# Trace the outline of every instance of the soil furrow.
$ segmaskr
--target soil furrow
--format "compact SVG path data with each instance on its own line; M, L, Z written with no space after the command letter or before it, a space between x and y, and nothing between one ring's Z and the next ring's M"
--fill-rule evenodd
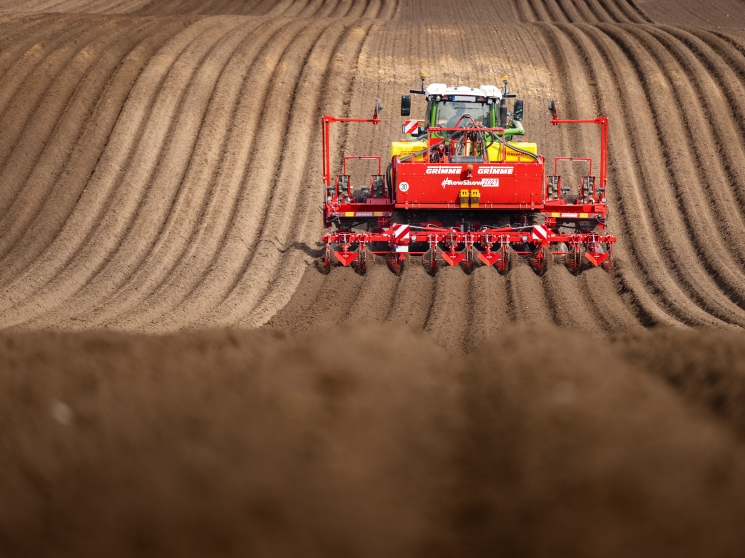
M318 143L312 143L320 134L320 118L322 114L340 114L338 100L346 98L355 81L348 76L357 74L361 52L368 38L374 20L362 20L345 29L335 48L335 54L326 69L326 77L322 80L323 86L310 85L309 87L320 91L316 106L307 113L313 115L306 142L313 147L306 152L304 162L303 188L295 192L291 186L292 175L287 177L286 188L290 196L289 203L282 206L283 216L282 230L275 227L281 221L272 217L270 230L261 231L264 239L278 238L288 246L292 243L292 250L279 252L266 242L259 246L264 256L252 257L252 264L261 266L265 256L277 261L271 289L267 289L253 308L240 317L239 324L244 327L261 325L267 321L275 311L288 301L297 284L302 269L308 264L309 247L316 245L320 236L319 217L319 204L322 191L318 186L321 172L320 164L321 154ZM237 297L242 305L248 276L244 276L236 291L229 296Z
M264 122L256 135L263 138L255 159L259 163L249 173L245 183L247 187L232 223L227 244L223 246L214 266L221 270L219 275L213 272L171 317L165 318L170 322L183 314L194 315L188 308L199 304L220 323L230 323L240 318L259 301L271 283L273 273L272 268L285 250L292 248L294 238L285 238L281 230L288 220L296 199L297 182L308 154L309 142L305 138L314 124L319 98L320 81L333 54L333 48L322 55L320 50L327 45L337 46L346 29L342 26L320 21L311 25L302 32L303 40L292 43L277 65L277 75L281 77L276 92L269 91L266 101L275 104L279 98L287 105L283 112L288 120ZM289 149L295 154L293 158L284 162L280 156L283 149ZM230 296L236 297L221 308L220 303ZM299 56L305 61L301 65L295 63ZM293 134L291 139L287 134L291 129ZM209 291L204 290L206 285L211 285Z
M437 344L450 354L463 352L468 343L467 335L469 327L469 304L470 277L459 268L447 268L438 271L434 279L433 300L424 330L432 336Z
M592 308L602 325L602 329L607 333L618 333L640 329L642 325L638 316L633 311L634 306L633 301L627 301L616 292L617 288L612 275L600 269L585 270L580 277L583 286L581 290L586 301Z
M636 122L653 121L654 117L649 111L646 94L641 86L635 66L628 64L622 51L613 51L616 43L606 43L606 34L595 27L582 27L583 32L608 64L603 67L618 93L610 96L614 102L608 101L604 91L598 87L598 105L601 111L610 117L612 144L610 156L610 171L619 178L617 184L609 189L608 196L615 211L610 214L611 228L621 234L622 241L615 248L621 271L620 275L624 290L632 295L644 321L651 319L674 324L660 312L657 305L677 319L690 324L721 323L708 317L694 302L684 302L692 295L677 285L678 277L672 275L672 265L662 247L671 245L671 240L659 242L668 232L660 226L666 221L664 217L655 218L654 214L666 206L650 197L658 194L660 186L653 189L645 185L660 185L670 180L664 176L662 166L651 163L662 159L661 155L651 156L650 152L657 143L657 134L648 139L649 130L637 127ZM631 105L633 99L646 99L632 110ZM613 123L625 123L628 133L624 129ZM614 30L613 26L602 26L603 30ZM577 46L583 43L577 38ZM637 138L633 144L629 138Z
M58 139L47 140L45 149L51 164L56 164L58 157L63 166L59 173L51 173L48 166L42 159L36 164L22 196L25 210L37 202L28 193L29 184L35 180L55 182L53 190L20 240L14 240L11 252L0 261L0 268L5 283L13 279L48 246L64 224L86 185L109 137L122 106L133 83L142 68L142 58L150 55L169 37L175 33L175 26L184 27L172 21L165 24L150 21L144 30L140 32L142 42L127 53L114 73L108 77L98 98L86 107L87 95L81 95L81 105L88 113L82 132L76 140L62 143L63 147L72 144L68 152L60 158ZM19 226L17 221L8 222L0 220L1 229L0 244L10 249L11 228ZM119 48L126 47L127 43L122 42L107 54L112 61L121 55ZM78 116L64 118L63 126L71 119L71 124L76 125ZM106 74L97 72L90 81L95 82ZM152 32L157 25L160 29L156 32Z
M629 20L618 10L618 4L613 0L588 0L591 2L596 2L607 15L607 17L599 21L603 21L619 23L624 23Z
M69 167L69 158L60 156L59 146L70 146L69 155L81 149L81 139L87 124L91 122L96 103L109 85L113 74L124 58L132 49L132 42L120 40L125 37L137 40L145 33L152 34L154 25L143 23L106 32L86 46L63 72L61 78L51 85L41 105L43 110L32 116L36 125L29 125L12 152L6 167L0 174L0 181L5 184L23 184L23 195L17 197L6 213L7 225L0 221L0 281L5 282L19 272L18 263L33 261L50 240L49 234L55 234L61 223L56 228L46 215L38 216L45 205L56 212L64 212L55 193L60 192L58 185L65 167ZM84 185L82 181L64 190L65 202L70 203L79 196ZM24 256L15 258L6 253L12 249ZM85 142L84 148L96 152L95 146ZM30 237L28 242L18 242L23 234ZM13 262L10 266L1 265L4 260ZM33 221L38 226L28 230ZM38 234L41 229L48 234Z
M729 109L724 119L727 131L734 128L734 132L728 132L725 147L731 151L723 164L727 165L727 173L732 176L731 187L737 199L736 208L745 216L745 188L743 184L742 167L736 163L742 157L736 153L745 151L745 141L742 136L745 132L745 88L743 84L745 77L745 52L740 52L730 44L709 32L697 30L682 30L666 27L666 31L674 35L686 45L707 68L721 92L715 99L725 103Z
M732 106L737 94L742 98L743 92L741 85L737 93L723 85L729 76L729 69L725 63L718 64L707 56L688 34L664 27L665 33L654 31L655 37L668 48L671 54L691 77L689 89L680 93L686 97L696 97L698 106L691 112L694 116L688 126L689 132L698 131L700 140L696 154L702 188L702 197L711 207L712 214L709 223L702 223L697 226L698 231L705 228L718 231L719 245L738 259L736 269L743 268L743 251L745 239L741 239L739 233L745 226L742 208L735 193L745 191L745 165L737 163L745 159L745 151L742 141L741 130L736 130L733 124L732 110L719 111L721 104ZM730 188L716 187L726 183ZM702 64L705 59L710 64Z
M405 267L396 287L390 309L385 320L397 324L401 324L419 330L425 328L435 297L435 279L428 275L418 262L410 261Z
M385 263L379 262L378 264L369 267L358 295L346 313L345 323L349 325L371 322L384 322L390 313L398 284L399 278L390 272Z
M732 290L732 285L741 283L741 279L731 273L731 259L728 263L726 247L715 242L716 237L710 233L702 235L698 233L701 229L716 230L715 220L706 214L708 200L698 193L699 188L694 177L698 176L698 185L706 179L699 173L704 161L695 166L693 159L698 157L698 150L694 150L694 158L680 157L680 143L671 141L676 134L680 137L694 137L693 127L686 120L698 116L695 111L684 113L679 119L677 111L673 111L666 119L653 119L661 145L662 155L667 162L669 177L665 182L672 185L669 192L670 205L676 204L678 208L659 217L669 235L671 261L678 270L678 274L702 306L722 320L742 325L745 315L735 304L733 309L712 288L716 283L728 299L737 292ZM654 60L664 79L651 79L651 70L642 74L641 82L650 101L658 106L659 115L671 96L677 99L676 107L690 96L677 91L680 81L668 68L671 63L656 45L647 40L648 35L630 27L627 32L652 51L656 51ZM625 34L619 34L615 37L623 43L627 53L640 65L648 63L634 43L625 42ZM699 134L705 130L705 125L694 126ZM666 188L658 188L662 194Z
M527 264L520 262L510 270L507 276L507 288L509 292L509 311L512 321L538 325L552 324L554 318L541 280Z
M183 104L188 107L189 120L175 123L175 132L170 135L179 140L166 147L166 154L158 170L164 176L152 179L159 184L158 200L168 212L161 211L164 221L151 246L138 248L141 254L148 250L146 255L133 258L132 250L119 250L81 295L71 300L70 311L80 314L91 312L86 318L86 328L108 322L123 312L142 306L147 308L147 312L135 311L140 318L153 311L153 303L143 303L149 295L167 280L187 250L198 242L196 236L205 219L205 206L218 200L227 205L234 200L224 192L212 190L226 133L230 128L230 120L244 79L231 80L230 60L250 61L277 26L263 26L259 36L252 36L259 22L252 22L236 28L225 36L207 58L189 86ZM159 214L154 208L143 211L149 216ZM170 182L173 194L165 196ZM247 53L245 45L252 45Z
M81 21L77 21L57 34L52 40L35 43L8 72L4 81L5 85L0 92L0 124L4 132L5 141L0 144L0 173L6 170L9 158L33 115L44 108L40 104L49 87L70 61L82 48L73 38L83 37L83 43L88 42L94 33ZM0 214L5 214L17 195L22 184L11 183L0 190Z
M542 279L545 297L548 303L552 316L552 323L578 332L598 335L605 331L604 324L588 299L582 287L580 279L571 275L568 269L562 265L554 265L549 268Z
M70 294L83 287L90 273L76 274L76 269L68 265L71 260L76 260L85 268L91 270L91 263L104 261L119 243L138 207L146 177L159 152L158 147L163 140L169 127L170 117L178 106L179 89L170 86L161 92L162 83L170 83L175 79L188 79L189 73L183 65L172 72L173 63L195 39L215 25L216 21L202 20L180 33L153 58L140 76L119 116L115 129L84 193L64 228L45 252L22 275L0 292L0 307L9 308L27 298L48 283L61 271L68 279L61 292L51 285L42 299L52 306L64 300L64 292ZM19 307L2 315L17 324L43 312L41 297L35 297L22 312ZM133 169L134 176L128 179L127 169ZM179 70L184 70L182 75L175 77ZM170 82L166 78L171 73Z
M82 298L83 307L98 299L102 293L108 293L127 280L131 271L135 270L162 233L191 152L188 147L193 145L190 139L201 124L204 106L212 91L199 83L200 73L197 69L203 60L210 60L210 56L227 39L240 34L233 31L239 22L222 22L218 19L211 23L220 27L220 33L205 34L201 41L193 43L188 55L175 63L173 72L165 84L164 90L179 90L174 103L159 114L169 125L156 128L157 120L145 128L145 136L152 133L158 143L153 145L151 150L140 155L140 164L134 173L125 173L123 180L142 193L126 227L114 241L111 251L103 259L94 240L82 250L91 250L96 256L87 258L84 271L77 270L74 264L63 273L69 279L54 278L58 288L67 289L69 305L76 313L78 298ZM91 270L90 265L97 257L100 267ZM168 118L168 110L180 116L176 118ZM50 319L55 320L58 316L52 312ZM209 75L213 68L205 65ZM79 296L72 294L82 290ZM214 67L220 68L219 61Z
M555 0L541 0L546 11L549 15L549 21L567 22L571 20L567 14L565 9L563 5Z
M465 345L466 350L471 351L477 349L496 334L510 322L507 292L507 279L491 267L482 266L474 269L470 282L470 301L468 313L469 323Z
M146 312L133 307L133 316L138 320L151 321L180 304L199 287L206 293L214 293L210 280L216 275L223 280L229 270L221 267L220 256L229 256L228 265L235 265L235 245L230 245L231 240L240 242L240 249L249 250L251 238L245 221L235 221L242 208L249 204L258 209L252 191L246 191L247 173L251 163L250 153L257 145L269 147L264 140L257 142L258 137L265 138L262 134L257 135L263 116L277 97L271 94L269 85L278 79L276 68L279 61L286 53L293 40L303 29L302 21L283 20L274 26L263 29L262 33L271 33L271 39L264 44L260 40L247 42L245 47L258 52L258 58L247 67L248 58L234 58L237 72L246 72L242 82L232 82L228 91L222 94L232 94L237 104L230 118L232 124L223 150L219 155L217 174L214 178L214 189L207 198L209 205L199 219L199 228L194 238L188 241L186 251L148 299ZM204 295L194 301L202 306L191 309L195 316L209 309L210 297ZM240 94L250 87L265 91L264 96ZM194 188L205 187L195 182ZM159 265L156 257L152 265Z
M313 28L303 52L304 61L297 69L292 81L286 83L289 115L293 120L274 132L278 146L293 151L292 163L279 157L279 152L270 156L277 161L266 167L262 178L249 178L248 183L252 185L251 196L257 187L266 188L266 203L256 207L250 204L242 217L251 225L252 232L247 241L251 247L242 262L226 261L230 266L229 282L222 277L215 293L221 298L214 298L214 307L209 310L203 320L215 320L219 323L232 323L241 318L263 299L269 289L285 252L296 249L295 240L287 231L302 183L298 178L303 177L311 146L309 139L310 130L317 129L318 105L323 96L322 81L348 30L342 26L325 24L323 28ZM286 135L290 128L293 132L292 140ZM292 61L288 55L283 63L288 64ZM229 252L223 251L224 256L230 256ZM325 46L329 51L321 54ZM189 305L197 298L192 296ZM220 309L221 303L227 311ZM288 291L287 300L292 295Z

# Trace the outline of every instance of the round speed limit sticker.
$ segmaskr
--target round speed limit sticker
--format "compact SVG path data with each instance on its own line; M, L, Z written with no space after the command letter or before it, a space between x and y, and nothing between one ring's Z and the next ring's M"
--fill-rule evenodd
M407 192L409 188L409 184L406 182L401 182L399 185L399 190L402 192Z

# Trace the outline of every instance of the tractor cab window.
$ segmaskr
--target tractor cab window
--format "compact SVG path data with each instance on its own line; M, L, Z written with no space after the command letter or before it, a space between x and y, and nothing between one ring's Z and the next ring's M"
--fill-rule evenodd
M470 115L476 123L489 127L490 123L490 105L483 100L474 97L458 96L454 96L450 98L445 98L436 103L436 116L435 123L437 127L454 128L460 119L464 114ZM470 120L465 123L461 123L461 126L467 127L471 125Z

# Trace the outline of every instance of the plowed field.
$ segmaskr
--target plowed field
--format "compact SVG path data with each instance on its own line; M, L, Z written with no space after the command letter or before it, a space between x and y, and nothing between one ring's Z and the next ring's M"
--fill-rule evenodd
M0 0L0 471L0 555L510 556L742 556L744 483L745 249L745 4L736 0L497 0ZM334 154L385 154L400 133L399 95L417 85L420 70L438 82L498 83L505 74L526 105L525 128L548 160L560 154L596 155L597 131L550 127L546 106L555 98L563 118L610 117L609 225L618 238L615 270L591 269L575 276L558 264L540 278L522 263L502 277L492 268L441 270L432 278L413 260L399 277L377 264L363 277L340 267L323 276L313 264L322 248L320 115L370 117L376 98L384 104L381 125L333 130Z

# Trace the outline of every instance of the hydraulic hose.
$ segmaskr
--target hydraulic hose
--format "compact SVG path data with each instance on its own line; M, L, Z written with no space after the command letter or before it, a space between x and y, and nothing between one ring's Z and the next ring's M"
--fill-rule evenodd
M416 152L410 154L400 158L400 162L404 162L409 160L412 158L417 157L424 154L428 152L433 148L438 146L444 143L446 139L443 139L436 143L423 149L423 150Z
M521 149L517 147L511 144L506 147L514 151L528 156L534 160L538 160L539 156L532 153L528 151ZM505 146L503 140L499 136L495 135L495 139L504 147Z

